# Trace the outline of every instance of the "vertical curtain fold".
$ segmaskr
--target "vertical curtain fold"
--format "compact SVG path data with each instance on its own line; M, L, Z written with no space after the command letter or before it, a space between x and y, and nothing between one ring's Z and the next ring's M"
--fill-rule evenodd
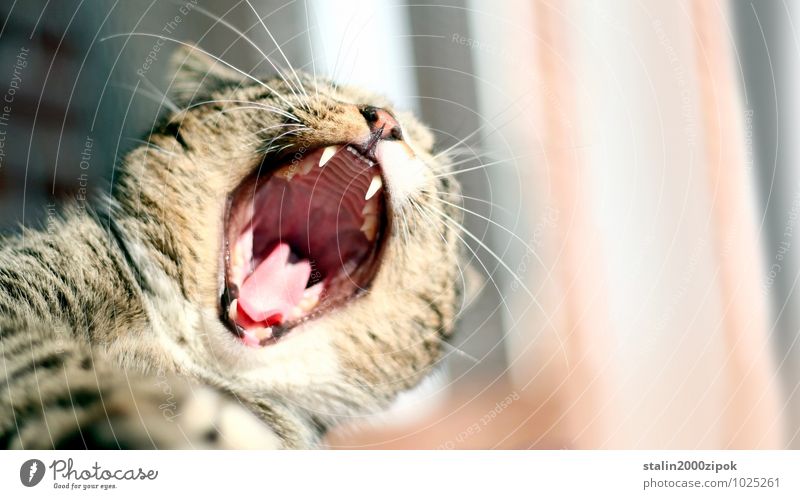
M701 111L706 141L705 154L714 231L712 235L718 259L718 285L722 304L721 331L726 357L722 369L730 386L725 407L721 408L720 421L723 428L722 445L731 448L781 448L784 444L781 435L778 380L771 354L769 321L766 299L760 285L762 256L758 244L760 231L756 224L751 179L746 168L743 123L744 111L733 67L732 38L726 28L727 12L726 5L717 1L694 0L691 5L696 47L696 64L700 85Z
M612 378L609 357L613 342L607 301L605 268L597 263L602 253L601 237L592 218L590 187L580 153L579 126L580 114L575 93L574 78L569 71L570 51L569 29L562 8L545 0L536 0L534 9L538 43L536 60L543 88L555 98L540 94L539 113L544 159L551 174L552 204L560 215L555 237L557 250L555 265L561 282L560 313L564 319L564 329L560 335L565 360L562 374L552 381L556 382L555 396L566 435L561 438L577 448L599 448L620 446L620 442L612 440L612 429L618 413L610 396Z

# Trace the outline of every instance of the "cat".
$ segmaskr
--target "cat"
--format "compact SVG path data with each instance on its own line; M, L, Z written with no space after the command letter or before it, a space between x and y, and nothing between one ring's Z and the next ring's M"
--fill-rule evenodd
M433 134L410 113L397 112L382 96L297 71L259 80L237 71L199 49L184 46L173 54L170 97L176 106L120 164L109 198L88 209L70 206L43 231L28 230L0 241L0 448L314 448L343 419L382 411L402 392L413 388L438 365L462 302L459 191L446 150L434 155Z

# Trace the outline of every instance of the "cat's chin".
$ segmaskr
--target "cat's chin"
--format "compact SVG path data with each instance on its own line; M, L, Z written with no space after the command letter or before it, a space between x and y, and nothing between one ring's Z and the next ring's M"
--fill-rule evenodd
M299 325L346 304L368 289L378 269L389 218L381 168L372 151L360 152L352 145L333 145L303 153L297 153L275 165L264 164L231 194L227 210L223 254L224 282L220 302L220 318L244 344L255 347L271 345Z

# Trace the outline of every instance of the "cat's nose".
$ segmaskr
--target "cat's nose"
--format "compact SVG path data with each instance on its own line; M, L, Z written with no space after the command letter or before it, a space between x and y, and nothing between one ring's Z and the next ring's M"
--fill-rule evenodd
M381 108L370 106L363 106L359 111L370 127L370 131L374 134L380 134L377 138L387 140L402 140L402 130L399 124L392 114Z

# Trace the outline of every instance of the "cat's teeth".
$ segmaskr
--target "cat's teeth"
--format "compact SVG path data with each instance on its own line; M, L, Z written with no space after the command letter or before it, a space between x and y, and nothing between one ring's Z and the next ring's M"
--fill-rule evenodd
M299 166L296 164L287 165L275 172L275 175L288 181L291 181L294 176L299 174L304 175L308 174L312 167L312 165L308 162L303 162L301 166Z
M234 250L231 257L232 261L232 267L237 268L241 266L243 262L243 259L239 251Z
M370 199L364 205L361 212L362 216L366 217L369 215L375 216L378 212L378 204L376 199Z
M298 306L302 314L310 311L315 307L319 300L319 296L304 296L299 303Z
M377 234L378 224L378 205L377 198L373 197L364 204L361 214L362 214L364 221L360 229L364 234L368 241L373 242Z
M373 176L370 185L365 196L365 200L368 200L373 197L378 190L382 187L382 181L381 176L377 174Z
M372 213L372 215L366 216L362 225L360 228L361 232L364 234L368 241L373 242L377 234L378 224L378 217Z
M260 328L256 328L252 330L252 331L256 338L260 341L272 337L272 328L270 327L265 328L261 327Z
M237 320L238 316L238 299L234 299L230 304L228 314L230 319L235 322Z
M326 147L323 152L320 158L319 163L320 168L324 166L339 150L339 146L333 145Z

